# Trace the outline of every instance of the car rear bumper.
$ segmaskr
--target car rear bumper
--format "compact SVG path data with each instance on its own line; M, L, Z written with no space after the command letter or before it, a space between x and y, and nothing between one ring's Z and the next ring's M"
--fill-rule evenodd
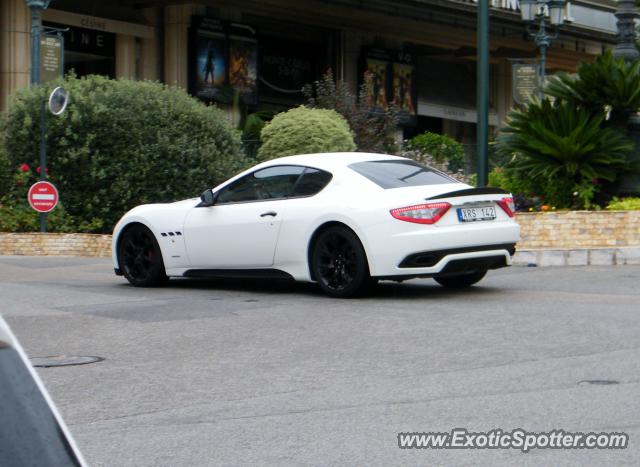
M453 274L511 266L516 243L520 237L520 229L517 223L508 221L480 225L459 227L460 226L436 227L432 226L413 228L403 232L387 233L386 239L369 245L374 254L370 256L370 267L371 275L378 278L400 279L414 277L432 277L438 275Z

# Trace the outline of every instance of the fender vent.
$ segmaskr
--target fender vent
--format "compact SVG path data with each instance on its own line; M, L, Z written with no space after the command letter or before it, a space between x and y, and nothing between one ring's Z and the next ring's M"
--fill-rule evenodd
M161 235L163 237L171 236L169 237L178 236L182 236L182 234L180 231L176 231L174 232L162 232Z

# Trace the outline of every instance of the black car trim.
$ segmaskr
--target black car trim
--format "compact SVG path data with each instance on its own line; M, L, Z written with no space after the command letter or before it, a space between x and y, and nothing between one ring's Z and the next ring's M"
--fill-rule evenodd
M452 197L459 197L479 195L496 194L511 194L507 191L499 188L489 187L481 187L477 188L473 188L461 190L457 190L452 192L448 192L425 199L430 200L447 198Z
M496 250L507 250L512 257L515 252L515 243L508 243L506 244L499 244L475 246L449 249L426 251L410 254L402 260L398 266L400 268L418 268L431 267L435 265L445 257L450 255L462 253L487 251Z
M268 268L262 269L189 269L183 273L183 277L202 278L230 278L235 279L240 278L263 279L293 279L293 276L286 272L278 269Z

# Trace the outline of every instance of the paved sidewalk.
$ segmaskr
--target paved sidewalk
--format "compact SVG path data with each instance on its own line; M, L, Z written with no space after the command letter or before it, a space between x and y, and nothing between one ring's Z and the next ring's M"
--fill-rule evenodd
M600 266L623 265L640 265L640 247L622 247L620 248L543 249L528 249L518 250L514 258L513 264L517 266L538 266L542 267L553 266L580 266L595 265Z

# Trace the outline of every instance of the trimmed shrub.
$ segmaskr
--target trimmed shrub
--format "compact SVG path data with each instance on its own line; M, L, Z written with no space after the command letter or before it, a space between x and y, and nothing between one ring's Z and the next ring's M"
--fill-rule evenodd
M168 202L187 197L198 196L203 189L217 184L243 168L245 163L240 148L239 133L230 127L224 112L214 107L208 107L190 96L185 91L158 83L126 80L112 80L99 76L91 76L81 79L71 76L47 86L15 92L8 112L5 147L14 168L24 163L32 167L38 167L40 102L54 86L63 85L70 94L70 105L61 117L47 116L47 139L49 176L60 192L60 199L77 226L85 226L90 232L109 232L123 213L138 204L153 202Z
M261 133L262 146L258 152L258 159L267 160L285 156L325 152L350 152L355 150L356 146L346 120L335 111L326 109L312 109L301 106L275 116L271 121L265 125Z
M4 114L0 114L0 199L9 192L12 176L12 170L11 163L6 153L4 145L5 133L5 119Z
M447 164L450 171L457 172L465 168L465 153L462 145L454 139L447 136L427 131L413 138L406 143L406 147L423 157L430 156L438 162ZM419 163L422 160L418 159Z
M607 210L640 210L640 198L634 197L628 197L626 198L614 198L606 207Z

